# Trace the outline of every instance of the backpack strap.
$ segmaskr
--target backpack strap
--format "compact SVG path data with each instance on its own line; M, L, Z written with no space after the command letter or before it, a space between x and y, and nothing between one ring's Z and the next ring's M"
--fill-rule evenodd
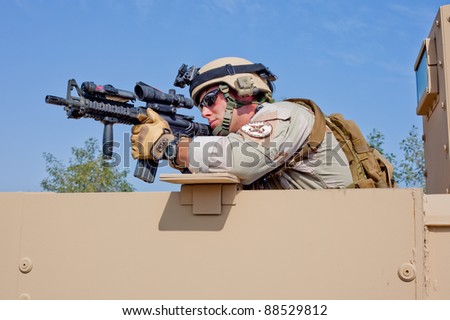
M309 109L314 113L315 117L314 123L312 129L305 146L296 153L291 159L288 164L288 168L289 167L294 165L301 160L308 157L308 154L316 152L318 148L322 142L325 136L326 128L326 122L325 117L323 113L319 107L311 100L302 98L285 99L287 101L299 104Z
M312 100L299 98L285 100L307 107L315 113L315 121L311 133L305 146L289 160L287 168L294 167L297 162L308 157L311 152L315 152L324 139L327 125L329 127L339 142L349 162L349 167L354 182L345 188L372 188L387 187L377 173L373 170L375 167L372 161L373 157L370 148L367 144L358 126L351 120L347 121L341 114L333 114L329 117L326 117L318 106Z
M348 161L353 182L346 188L394 188L398 187L393 178L393 166L379 151L369 146L365 138L357 124L352 120L347 120L340 114L333 114L327 117L323 114L321 110L312 100L300 98L284 100L298 104L307 108L313 112L315 116L314 123L307 141L304 146L290 158L286 165L269 174L268 178L276 178L284 173L284 171L295 166L300 161L308 157L310 153L316 153L324 138L328 127L340 145Z

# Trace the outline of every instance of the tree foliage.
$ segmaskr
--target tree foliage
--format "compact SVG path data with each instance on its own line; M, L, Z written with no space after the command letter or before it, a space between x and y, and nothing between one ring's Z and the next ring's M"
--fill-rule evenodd
M84 192L127 192L134 191L133 186L126 181L128 170L121 171L116 168L111 166L106 160L104 160L96 139L90 138L85 143L84 148L72 147L72 157L67 166L50 153L44 153L43 156L45 160L48 177L41 181L41 187L46 191L63 193Z
M396 162L396 155L392 153L388 153L384 151L383 147L385 136L381 132L376 129L373 129L371 133L367 136L367 140L369 144L370 145L375 148L383 154L387 159L393 163Z
M402 151L403 157L399 164L400 181L401 181L408 187L424 187L425 185L424 168L425 170L424 155L424 151L423 142L420 137L419 139L418 128L414 125L405 139L400 142L400 150Z
M398 183L407 187L416 187L425 188L424 167L425 169L424 158L424 149L422 140L419 137L418 129L414 124L412 128L409 132L408 137L404 139L399 143L401 154L399 158L393 153L386 153L383 147L385 136L381 132L374 128L371 133L367 136L367 140L370 145L380 151L394 166L394 178Z

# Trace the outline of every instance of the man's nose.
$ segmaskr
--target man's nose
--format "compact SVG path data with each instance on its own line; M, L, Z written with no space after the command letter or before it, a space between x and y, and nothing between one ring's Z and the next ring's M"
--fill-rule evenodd
M207 118L209 115L210 117L212 113L211 110L207 107L206 106L202 108L201 113L202 117Z

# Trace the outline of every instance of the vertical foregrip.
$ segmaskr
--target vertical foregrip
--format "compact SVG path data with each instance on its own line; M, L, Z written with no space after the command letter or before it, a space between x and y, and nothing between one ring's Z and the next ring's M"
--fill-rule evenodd
M114 141L113 140L113 123L104 121L106 122L102 122L104 123L103 142L102 148L103 156L106 159L110 159L112 158Z

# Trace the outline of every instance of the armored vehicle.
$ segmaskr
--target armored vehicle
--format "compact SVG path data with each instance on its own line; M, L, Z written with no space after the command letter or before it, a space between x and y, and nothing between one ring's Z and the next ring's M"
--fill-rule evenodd
M443 6L439 10L428 37L424 41L415 64L418 94L417 114L423 117L426 167L426 195L422 189L271 190L253 191L240 190L237 178L228 174L160 175L164 182L182 184L180 192L63 194L45 193L0 193L0 299L450 299L450 195L449 122L450 74L450 6Z

